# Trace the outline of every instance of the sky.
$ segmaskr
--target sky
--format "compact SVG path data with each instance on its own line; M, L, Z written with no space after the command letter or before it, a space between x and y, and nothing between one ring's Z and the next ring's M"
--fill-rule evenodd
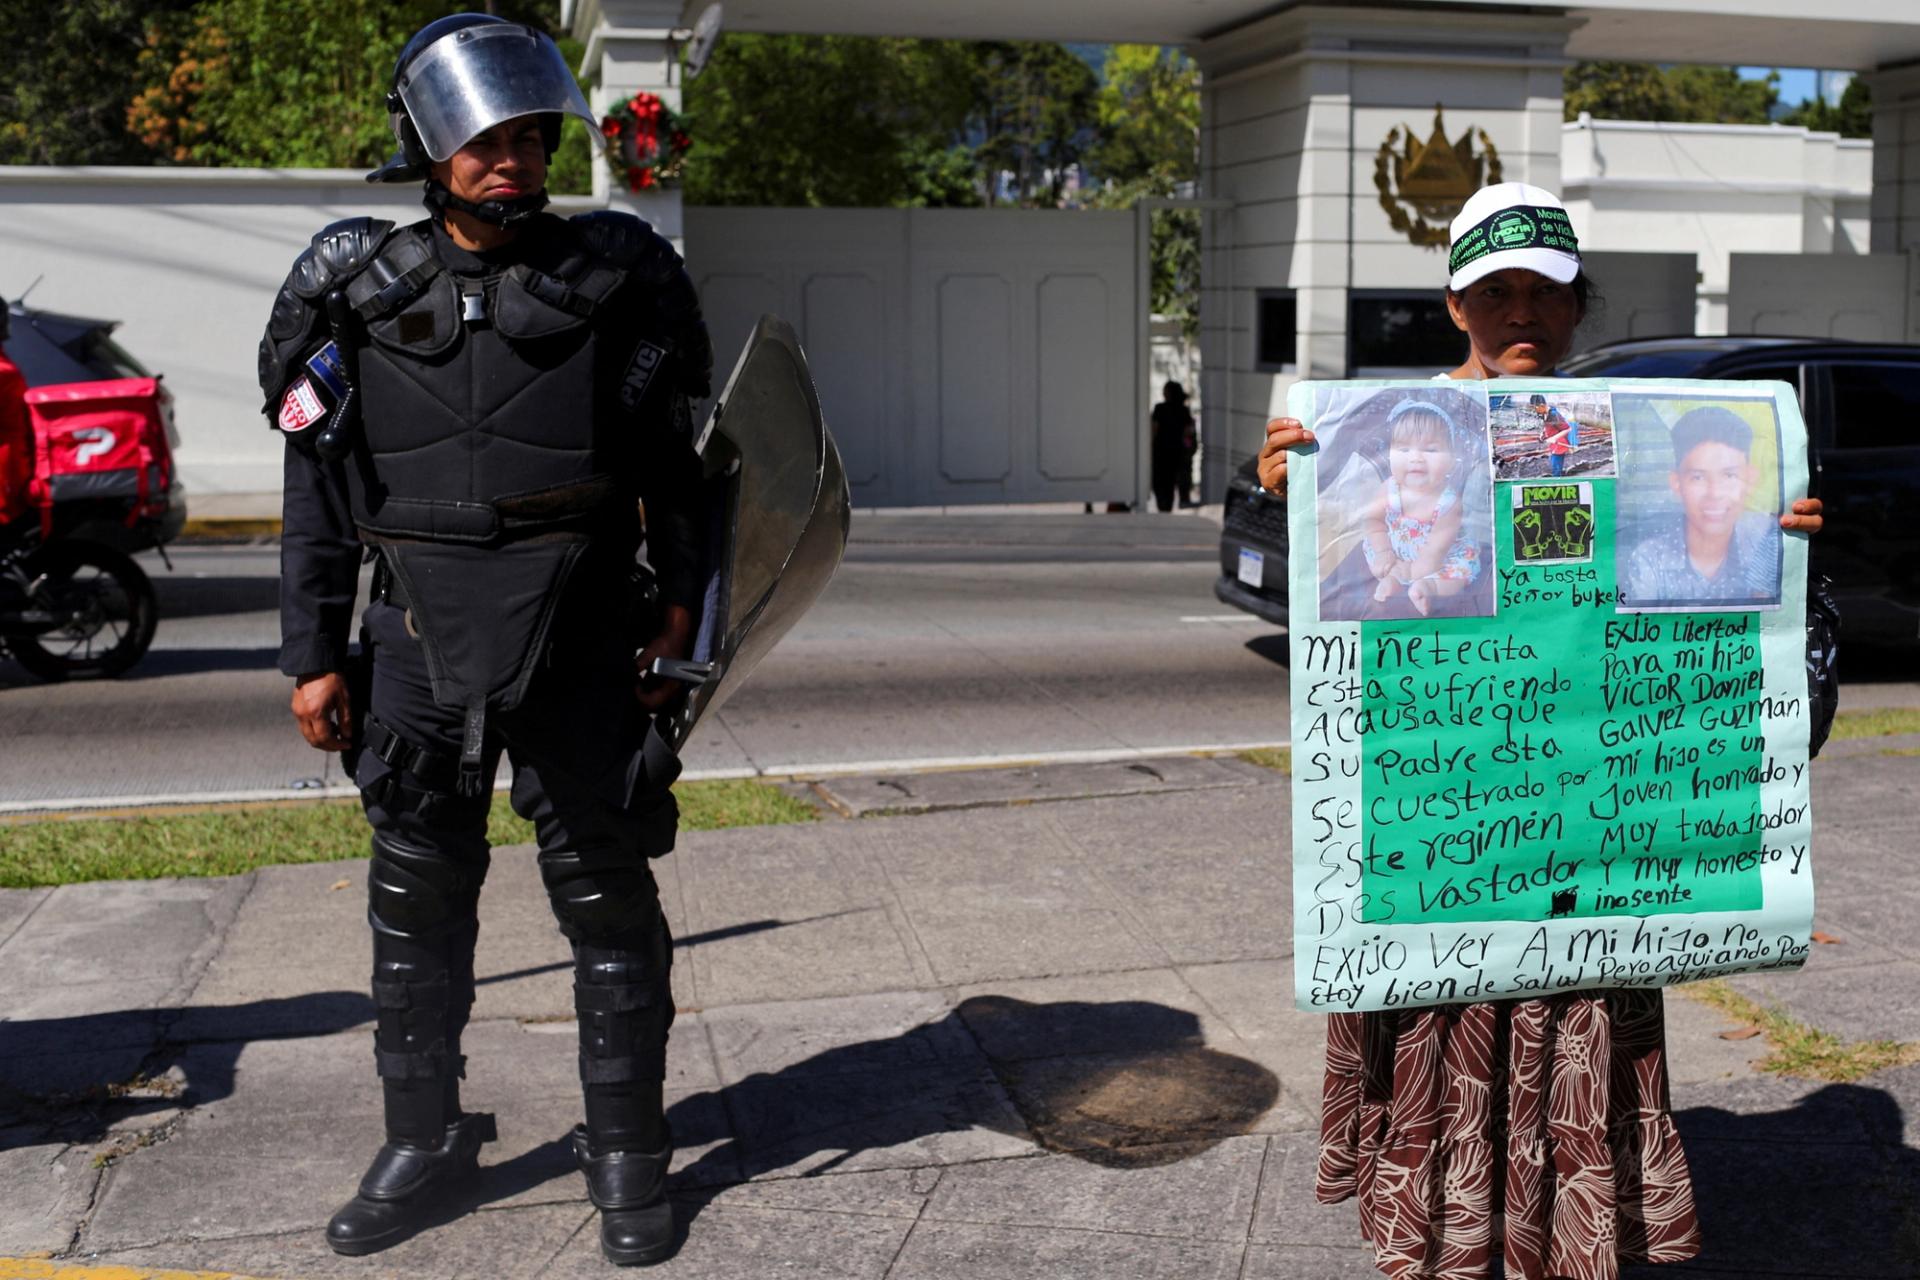
M1785 107L1795 106L1815 96L1818 72L1812 69L1800 68L1778 68L1780 79L1778 88L1779 102ZM1773 69L1764 67L1742 67L1738 69L1743 78L1763 79Z

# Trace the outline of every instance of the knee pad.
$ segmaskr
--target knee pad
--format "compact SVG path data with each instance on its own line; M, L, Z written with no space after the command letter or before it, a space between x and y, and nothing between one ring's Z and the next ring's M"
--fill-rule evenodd
M590 1086L664 1080L668 1033L675 1016L670 981L670 939L664 927L620 940L630 945L611 947L575 944L575 1005L579 1020L580 1070L583 1083Z
M372 840L373 857L369 870L369 913L377 927L409 934L429 933L459 925L471 917L486 873L488 855L484 837L460 836L431 845L388 828L376 828Z
M561 933L576 943L610 945L612 940L630 935L648 935L661 924L657 885L644 859L620 850L603 848L552 852L541 851L539 865Z

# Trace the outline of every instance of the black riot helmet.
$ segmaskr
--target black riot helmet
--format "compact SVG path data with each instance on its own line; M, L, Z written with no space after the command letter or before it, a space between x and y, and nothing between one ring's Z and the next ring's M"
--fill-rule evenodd
M467 202L430 178L429 164L446 159L477 135L509 119L539 114L549 159L558 145L562 116L572 113L597 128L597 120L552 38L532 27L485 14L465 13L437 19L413 35L399 54L385 102L399 148L393 159L366 176L369 182L428 181L427 202L438 213L450 206L505 226L536 213L546 202L544 191L506 201Z

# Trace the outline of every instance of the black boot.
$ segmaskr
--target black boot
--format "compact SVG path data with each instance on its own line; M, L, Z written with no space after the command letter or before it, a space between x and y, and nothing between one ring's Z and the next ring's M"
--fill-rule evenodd
M497 1139L496 1122L491 1114L466 1114L447 1127L439 1147L429 1148L391 1141L382 1146L362 1180L357 1195L332 1216L327 1228L327 1242L335 1253L362 1256L395 1245L436 1222L449 1205L449 1192L475 1173L481 1144Z
M604 1256L617 1266L648 1265L666 1259L674 1251L675 1235L672 1209L664 1188L673 1150L670 1140L654 1153L616 1151L598 1155L591 1154L586 1125L576 1127L572 1135L576 1158L586 1177L590 1199L601 1211L601 1245Z
M459 1099L464 1069L460 1043L472 1003L477 894L488 857L483 836L436 836L380 820L385 811L370 804L369 817L375 818L374 859L370 872L376 1065L383 1084L386 1139L362 1180L358 1195L335 1214L327 1228L328 1245L338 1254L361 1255L388 1248L447 1217L458 1205L457 1187L475 1174L480 1146L498 1136L492 1115L464 1113Z
M643 1265L664 1260L673 1252L676 1232L665 1186L672 1153L671 1135L664 1120L663 1083L667 1034L674 1012L667 979L671 945L662 921L652 927L611 941L616 945L575 944L577 1009L580 1020L581 1066L586 1122L574 1132L575 1155L586 1176L590 1198L602 1213L601 1240L604 1257L617 1265Z

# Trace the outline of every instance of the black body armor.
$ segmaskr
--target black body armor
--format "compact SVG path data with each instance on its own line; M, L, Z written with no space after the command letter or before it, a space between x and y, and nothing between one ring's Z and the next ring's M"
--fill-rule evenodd
M363 543L379 547L394 586L389 597L409 609L424 648L436 702L467 716L465 761L477 770L488 712L515 709L526 692L568 582L584 561L597 564L611 605L623 588L639 540L638 477L678 430L680 450L689 450L686 398L707 393L712 355L691 286L672 247L635 218L603 213L568 221L545 215L529 221L511 247L510 263L460 250L430 220L400 229L379 220L355 219L326 228L296 263L276 303L259 363L270 415L311 354L331 339L350 378L359 413L344 471L353 522ZM668 598L689 593L692 584L666 583ZM311 429L287 437L310 448Z

